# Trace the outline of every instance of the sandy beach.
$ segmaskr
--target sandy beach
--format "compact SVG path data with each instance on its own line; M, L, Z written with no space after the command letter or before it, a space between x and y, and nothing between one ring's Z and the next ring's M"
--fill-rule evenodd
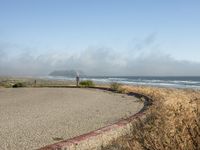
M66 139L100 128L115 122L121 118L127 117L138 112L143 107L143 103L137 101L136 97L119 94L116 94L111 92L93 89L81 89L59 88L19 88L15 89L11 88L7 89L2 87L0 90L0 149L34 149Z

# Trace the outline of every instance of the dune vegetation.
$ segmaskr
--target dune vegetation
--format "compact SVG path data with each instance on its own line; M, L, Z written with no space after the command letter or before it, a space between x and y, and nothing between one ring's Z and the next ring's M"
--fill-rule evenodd
M200 150L200 105L200 91L196 90L188 89L174 89L160 88L140 86L122 86L119 90L129 94L130 92L142 94L148 96L152 101L153 105L149 109L144 112L145 117L137 118L137 121L133 123L132 128L131 134L124 137L121 137L108 146L103 148L107 150L112 149L143 150L180 150Z
M84 80L86 81L81 81L80 84L81 87L94 87L95 85L93 81L89 80Z

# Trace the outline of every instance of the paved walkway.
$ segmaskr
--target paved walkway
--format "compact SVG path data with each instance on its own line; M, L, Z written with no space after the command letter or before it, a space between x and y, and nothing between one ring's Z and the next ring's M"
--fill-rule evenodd
M34 149L66 139L100 128L115 122L119 119L137 113L143 106L143 104L137 101L136 97L119 94L115 94L107 91L92 89L79 89L57 88L26 88L8 89L0 88L0 149L13 149L17 150L30 149Z

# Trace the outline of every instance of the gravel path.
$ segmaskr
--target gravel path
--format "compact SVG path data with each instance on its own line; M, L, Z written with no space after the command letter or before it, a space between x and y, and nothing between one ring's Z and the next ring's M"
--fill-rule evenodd
M39 148L45 145L54 143L60 140L67 139L99 128L115 122L119 119L137 113L143 106L143 104L137 101L136 97L119 94L115 94L107 91L92 89L44 88L26 88L8 89L0 88L0 149L13 149L18 150Z

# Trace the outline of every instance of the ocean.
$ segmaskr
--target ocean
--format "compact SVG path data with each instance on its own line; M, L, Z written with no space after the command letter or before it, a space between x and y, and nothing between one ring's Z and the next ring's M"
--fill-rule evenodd
M134 85L144 85L162 87L166 87L185 88L193 88L200 89L200 76L194 76L192 77L188 76L182 77L184 76L177 77L179 76L174 77L170 76L163 77L145 76L103 76L105 77L99 76L89 76L85 77L79 79L81 80L91 80L98 83L110 83L115 82L123 84ZM75 80L75 78L63 77L55 77L49 76L45 78L52 79L71 80Z

